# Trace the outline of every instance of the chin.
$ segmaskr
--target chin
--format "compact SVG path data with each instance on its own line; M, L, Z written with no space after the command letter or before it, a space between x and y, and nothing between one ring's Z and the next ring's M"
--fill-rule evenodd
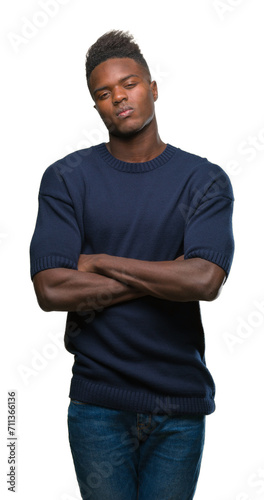
M122 129L124 130L117 129L113 127L108 128L109 132L112 136L123 138L129 138L137 135L145 128L151 123L149 122L142 124L129 127Z
M108 129L111 136L122 138L127 138L132 137L138 134L142 129L134 129L136 128L131 129L123 130L111 129L112 128Z

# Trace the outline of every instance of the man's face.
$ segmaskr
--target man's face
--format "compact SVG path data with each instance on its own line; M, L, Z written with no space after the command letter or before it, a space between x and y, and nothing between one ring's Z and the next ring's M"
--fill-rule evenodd
M95 67L91 74L89 84L91 94L95 102L95 107L103 120L110 134L120 137L133 135L140 131L153 120L155 114L154 105L158 95L156 82L151 82L147 70L131 58L114 58L109 59Z

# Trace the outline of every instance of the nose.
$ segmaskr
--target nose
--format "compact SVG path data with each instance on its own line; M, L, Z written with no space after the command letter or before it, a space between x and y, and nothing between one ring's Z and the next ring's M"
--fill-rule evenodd
M114 105L115 105L123 101L124 99L127 100L127 95L125 89L121 86L115 86L112 92L112 101Z

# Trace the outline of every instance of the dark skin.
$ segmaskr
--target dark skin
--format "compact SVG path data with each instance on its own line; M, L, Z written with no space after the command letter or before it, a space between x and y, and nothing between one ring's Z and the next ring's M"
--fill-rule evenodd
M219 294L226 277L224 270L215 264L200 258L186 260L181 256L173 261L159 262L152 262L113 256L105 254L83 255L79 257L78 270L61 268L44 270L34 276L33 282L40 307L46 311L85 311L113 305L148 295L166 300L183 302L203 300L208 301L214 300ZM155 112L155 102L158 98L157 83L151 80L146 68L129 58L121 59L110 59L97 66L91 74L89 85L90 91L95 103L95 107L108 129L109 141L106 146L111 154L122 161L131 162L143 162L151 160L163 152L166 146L159 136Z

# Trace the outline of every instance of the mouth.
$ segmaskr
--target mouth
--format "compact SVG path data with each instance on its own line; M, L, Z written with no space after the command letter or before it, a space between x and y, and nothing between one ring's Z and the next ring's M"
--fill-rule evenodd
M129 116L133 113L134 109L132 107L128 106L121 108L117 111L116 116L119 118L125 118Z

